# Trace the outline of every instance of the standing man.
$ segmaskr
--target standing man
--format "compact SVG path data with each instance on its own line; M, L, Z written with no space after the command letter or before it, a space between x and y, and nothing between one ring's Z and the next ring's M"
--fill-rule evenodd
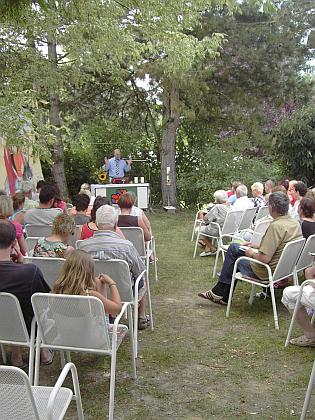
M120 149L115 149L114 151L114 155L115 156L110 159L109 160L106 156L104 159L105 164L102 168L104 169L104 171L108 172L110 178L122 178L124 177L126 172L129 172L131 168L132 160L125 161L124 159L121 159L121 154Z

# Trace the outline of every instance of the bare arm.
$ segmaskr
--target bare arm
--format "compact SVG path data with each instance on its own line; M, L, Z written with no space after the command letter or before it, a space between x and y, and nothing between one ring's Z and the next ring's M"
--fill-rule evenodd
M18 246L19 244L20 251L22 255L26 255L27 251L25 240L23 236L22 236L17 240L18 242Z
M141 216L138 216L138 226L142 228L144 233L144 237L145 241L150 241L151 239L151 234L144 222Z
M272 257L269 256L260 252L258 253L254 252L250 247L249 249L245 251L245 255L248 257L255 259L258 261L263 262L261 263L269 264L270 260L271 262Z
M122 307L120 295L116 284L108 275L104 274L100 274L96 279L97 291L90 293L92 294L100 299L103 303L106 314L107 313L114 315L119 313ZM105 284L109 287L111 292L111 299L109 299L105 296L104 289Z

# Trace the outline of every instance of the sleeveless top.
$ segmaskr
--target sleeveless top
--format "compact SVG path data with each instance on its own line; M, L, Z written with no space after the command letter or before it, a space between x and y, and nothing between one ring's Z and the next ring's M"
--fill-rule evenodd
M33 255L35 257L46 257L61 258L65 258L65 252L67 249L67 245L60 241L54 242L45 240L47 239L43 237L42 237L40 238L39 238L34 248Z
M98 230L96 230L91 229L88 225L88 223L87 223L83 225L81 233L81 238L82 240L90 238L94 236L94 232Z
M119 215L118 222L118 226L121 227L139 227L138 222L138 218L137 216L125 215Z

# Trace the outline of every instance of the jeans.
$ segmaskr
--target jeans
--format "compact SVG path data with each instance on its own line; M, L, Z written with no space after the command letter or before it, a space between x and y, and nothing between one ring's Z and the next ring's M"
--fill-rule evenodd
M220 282L230 285L232 280L233 271L236 260L240 257L245 255L245 252L238 248L242 245L234 243L229 246L229 247L227 252L225 258L219 279ZM248 260L242 260L238 265L238 271L245 275L250 277L257 278L256 274L254 273Z

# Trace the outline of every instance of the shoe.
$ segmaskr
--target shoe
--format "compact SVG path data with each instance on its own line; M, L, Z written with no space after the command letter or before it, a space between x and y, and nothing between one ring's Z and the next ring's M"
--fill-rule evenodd
M308 338L304 335L297 338L294 338L289 341L292 345L303 347L315 347L315 339L312 339Z
M223 305L227 305L227 303L223 301L223 296L219 296L213 293L212 290L210 290L202 293L198 293L198 296L202 298L213 302L219 304Z
M138 330L143 330L147 328L150 324L150 318L151 317L147 316L144 318L139 317L138 320Z
M50 354L50 358L49 360L44 362L42 361L41 360L41 365L43 366L47 366L52 364L53 363L54 355L54 351L50 349L48 349L48 351Z
M256 292L255 297L261 299L265 299L269 298L268 294L266 292L262 291L257 293Z
M204 257L213 256L217 254L214 252L207 251L206 253L205 251L201 253L200 256L200 257Z

